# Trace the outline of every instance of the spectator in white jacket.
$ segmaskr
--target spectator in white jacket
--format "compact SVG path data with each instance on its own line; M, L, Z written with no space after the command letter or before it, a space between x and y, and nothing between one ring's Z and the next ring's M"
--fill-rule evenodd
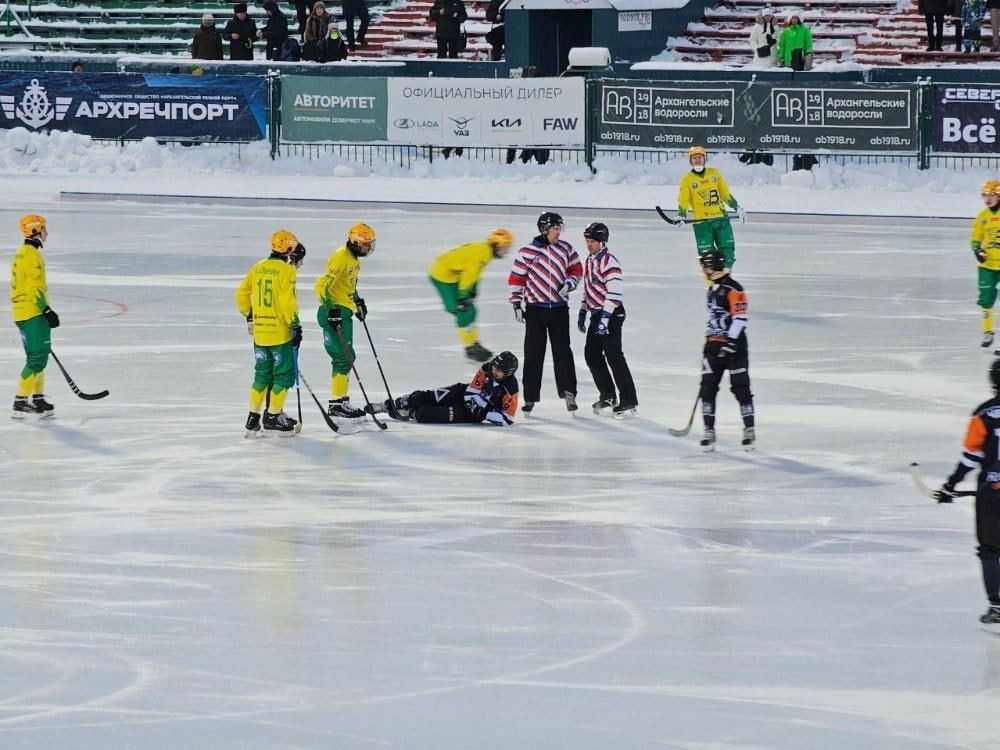
M777 46L778 34L775 27L773 9L766 7L758 13L750 34L749 41L752 57L751 66L767 68L777 66Z

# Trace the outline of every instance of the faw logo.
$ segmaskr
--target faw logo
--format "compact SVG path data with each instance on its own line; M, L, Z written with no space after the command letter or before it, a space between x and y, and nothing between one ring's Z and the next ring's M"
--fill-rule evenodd
M16 97L8 95L0 96L0 105L7 119L18 119L32 129L38 129L48 124L53 120L62 121L65 117L72 101L72 97L56 97L54 106L50 100L44 88L39 83L37 79L32 79L30 85L26 87L20 103L16 103Z
M569 131L577 129L578 118L543 118L543 129L547 131L552 130L552 131L559 130Z

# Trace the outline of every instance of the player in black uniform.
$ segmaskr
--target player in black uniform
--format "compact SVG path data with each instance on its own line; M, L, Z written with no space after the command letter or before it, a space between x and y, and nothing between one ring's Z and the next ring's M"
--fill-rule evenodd
M424 423L480 423L484 421L500 426L512 425L518 404L518 383L515 374L519 364L517 358L509 351L504 351L483 364L469 383L457 383L432 390L419 390L395 399L393 405L401 418ZM391 412L387 401L374 407L378 413Z
M716 440L715 423L716 397L723 374L728 368L730 375L731 390L739 404L744 426L742 444L746 450L753 450L755 439L754 408L748 369L748 345L746 333L748 307L747 298L742 286L728 275L723 254L717 250L709 250L700 256L701 267L710 284L707 294L708 318L703 356L701 387L702 414L704 425L704 436L700 443L706 452L714 450Z
M992 398L976 407L968 425L961 459L947 480L935 494L935 499L940 503L951 503L955 497L955 488L973 469L979 469L975 508L976 512L977 553L981 563L984 586L990 607L979 619L985 629L1000 634L1000 454L1000 366L1000 359L996 359L990 368L989 377L994 393Z

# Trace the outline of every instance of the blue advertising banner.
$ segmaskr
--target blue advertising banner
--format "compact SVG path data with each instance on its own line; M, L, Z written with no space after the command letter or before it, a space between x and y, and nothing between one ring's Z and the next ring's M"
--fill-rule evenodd
M1000 124L1000 86L987 84L964 83L960 84L938 84L933 86L933 103L932 107L933 133L932 152L943 153L1000 154L1000 142L997 137Z
M0 127L7 129L22 127L37 131L64 130L99 138L137 140L147 137L199 141L253 141L265 139L267 131L266 113L267 109L266 82L260 77L141 74L114 74L3 72L0 76Z

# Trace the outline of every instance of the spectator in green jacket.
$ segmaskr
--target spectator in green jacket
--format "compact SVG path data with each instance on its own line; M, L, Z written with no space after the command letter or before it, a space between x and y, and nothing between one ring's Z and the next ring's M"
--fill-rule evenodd
M782 66L798 71L810 69L813 50L812 36L810 30L801 21L799 15L792 15L789 19L788 24L782 33L778 42L778 57Z

